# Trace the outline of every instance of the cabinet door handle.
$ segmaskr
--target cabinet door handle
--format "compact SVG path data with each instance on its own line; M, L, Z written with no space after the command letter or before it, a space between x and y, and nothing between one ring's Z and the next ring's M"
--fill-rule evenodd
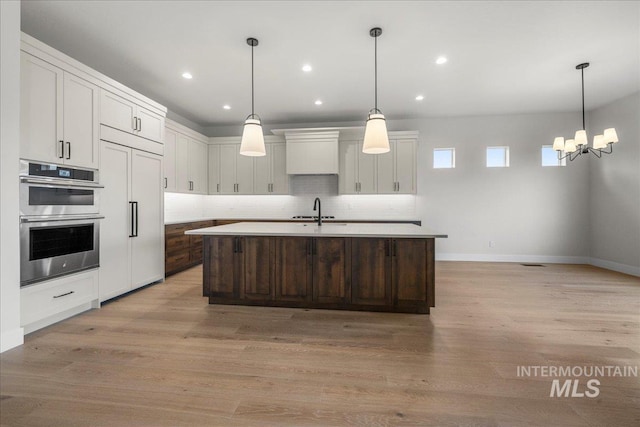
M138 118L138 131L142 131L142 129L141 122L142 124L141 118Z
M62 140L59 141L60 145L60 156L59 154L58 158L63 159L64 157L64 141Z
M393 240L393 257L396 257L397 255L397 241L395 240Z
M397 190L399 193L400 189L400 182L397 182Z
M236 252L241 253L243 252L242 245L242 238L240 237L236 238L238 239L238 251Z
M132 124L132 128L135 132L137 129L137 118L135 115L133 118Z
M164 188L166 189L168 186L168 180L166 176L164 179Z
M70 295L76 292L74 291L70 291L59 295L53 296L54 299L59 298Z
M220 183L216 184L216 192L218 192L219 194L220 190L220 184L218 184Z
M312 255L317 255L317 239L312 238Z
M390 242L387 238L384 243L385 249L385 256L388 257L390 256Z
M306 244L306 249L307 255L312 255L311 240L312 239L307 239Z
M130 201L129 203L130 207L130 219L131 217L130 224L130 232L129 237L135 237L134 230L134 214L135 216L134 209L134 202Z
M67 145L67 155L66 159L70 159L71 157L71 146L70 142L67 141L66 143Z

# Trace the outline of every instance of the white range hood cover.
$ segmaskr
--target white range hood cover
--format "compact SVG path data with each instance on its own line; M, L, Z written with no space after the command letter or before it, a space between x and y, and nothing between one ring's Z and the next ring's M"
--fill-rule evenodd
M339 147L338 143L339 135L339 130L335 129L319 128L312 129L296 129L274 130L272 132L277 135L284 135L286 142L286 168L287 174L311 175L316 174L338 174L339 170Z

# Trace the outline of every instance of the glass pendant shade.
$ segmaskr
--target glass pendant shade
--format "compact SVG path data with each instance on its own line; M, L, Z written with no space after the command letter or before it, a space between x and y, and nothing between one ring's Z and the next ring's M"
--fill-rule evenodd
M595 135L593 141L593 148L596 149L602 149L606 147L607 145L604 141L604 139L603 135Z
M617 143L618 141L618 137L615 128L609 128L604 130L604 136L603 134L604 142L605 144L612 143Z
M245 122L241 142L240 153L241 155L257 157L260 156L265 156L266 154L263 132L260 120L255 118L248 118Z
M385 118L383 114L379 113L369 114L366 124L362 152L369 154L380 154L389 152L390 148Z
M574 140L576 145L586 145L588 144L588 140L587 135L585 130L577 130L575 134Z
M554 140L553 146L553 150L558 151L563 151L564 149L565 142L563 137L556 137Z
M575 141L572 139L568 139L570 140L566 140L565 144L564 151L568 153L572 153L576 151L577 149L577 147Z

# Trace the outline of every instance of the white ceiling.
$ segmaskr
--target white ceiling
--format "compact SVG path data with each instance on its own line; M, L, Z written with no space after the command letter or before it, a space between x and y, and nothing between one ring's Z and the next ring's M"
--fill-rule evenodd
M380 25L384 32L378 40L379 80L379 108L390 118L574 111L580 110L580 73L574 67L585 60L592 64L585 72L586 105L588 110L640 90L640 1L571 2L507 1L438 2L402 1L46 1L22 0L22 30L38 39L163 104L172 111L204 126L241 123L250 112L250 49L245 40L249 35L260 39L255 51L256 112L267 123L363 120L373 105L373 41L368 29ZM439 55L448 56L449 62L439 67L434 62ZM311 74L300 71L305 62L314 66ZM189 81L180 76L187 69L195 77ZM421 103L413 99L419 94L425 95ZM324 101L322 106L313 105L316 98ZM222 105L229 104L233 109L224 111Z

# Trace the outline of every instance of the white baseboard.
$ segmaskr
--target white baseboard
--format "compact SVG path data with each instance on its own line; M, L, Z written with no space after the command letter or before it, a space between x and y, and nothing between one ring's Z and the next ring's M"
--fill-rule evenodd
M487 254L467 254L445 253L436 253L436 261L461 261L484 262L503 262L526 263L549 263L572 264L590 264L590 258L577 256L557 256L535 255L525 255Z
M7 331L2 332L0 336L0 353L8 350L23 344L24 342L24 333L23 328L15 328L15 329Z
M628 265L606 260L595 258L590 258L590 264L594 266L623 273L635 276L640 276L640 267Z

